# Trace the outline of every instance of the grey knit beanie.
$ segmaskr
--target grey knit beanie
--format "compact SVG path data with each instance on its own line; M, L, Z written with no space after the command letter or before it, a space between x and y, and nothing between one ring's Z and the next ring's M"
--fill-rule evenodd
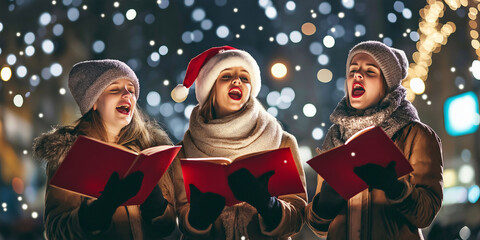
M356 54L361 53L365 53L371 56L378 63L381 70L386 81L389 92L399 86L402 80L406 78L408 71L408 60L403 50L398 49L390 47L378 41L365 41L359 43L352 48L349 53L346 64L346 74L348 77L349 71L349 67L352 59Z
M98 98L103 92L105 88L115 81L121 79L128 79L134 84L136 97L138 100L139 94L139 82L137 77L133 70L126 64L118 60L106 59L102 60L92 60L80 62L73 66L69 74L68 85L71 92L80 109L82 116L91 109Z

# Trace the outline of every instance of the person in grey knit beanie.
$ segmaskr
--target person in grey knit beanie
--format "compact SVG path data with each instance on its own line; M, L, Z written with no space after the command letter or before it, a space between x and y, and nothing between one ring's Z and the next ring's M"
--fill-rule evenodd
M406 56L404 51L396 48L390 47L381 42L377 41L365 41L359 43L352 48L349 52L346 63L346 74L348 77L351 61L354 56L359 53L365 53L371 56L378 64L386 81L389 92L395 89L407 75L408 71L408 60Z
M347 71L345 83L346 95L339 102L330 116L332 124L329 128L319 152L323 153L344 145L353 137L367 132L374 126L381 128L384 133L395 145L412 167L413 171L405 175L396 172L401 168L390 154L381 156L379 149L384 146L376 145L373 139L364 139L365 144L361 150L370 153L364 163L355 158L341 170L326 169L346 181L351 181L357 176L368 188L346 200L338 193L331 176L317 176L317 192L305 209L306 222L316 235L328 239L424 239L420 229L430 225L441 208L443 196L443 159L441 147L441 141L432 128L421 122L416 109L410 101L406 99L406 90L400 83L407 76L408 62L404 52L377 41L367 41L356 44L349 52L346 63ZM377 163L373 160L381 157ZM338 160L343 157L339 155Z
M80 62L74 65L69 73L68 86L74 98L80 109L82 116L89 111L107 86L119 79L128 79L134 84L136 97L138 100L140 87L139 86L139 81L133 70L126 64L118 60L110 59L104 59L100 60L91 60Z
M79 62L72 67L68 81L69 88L83 115L71 124L61 125L41 135L34 140L34 157L46 163L45 172L47 177L45 195L44 221L45 237L49 239L155 239L170 235L175 230L174 188L173 172L181 171L179 160L175 164L164 162L171 168L164 172L155 171L133 170L127 176L122 169L122 156L109 153L111 148L125 149L139 154L143 150L162 145L173 145L167 134L156 121L143 113L137 102L139 95L139 81L133 70L126 64L118 60L104 59ZM70 162L64 159L70 159L73 165L85 163L87 157L96 162L87 172L78 171L86 176L87 180L70 176L59 181L71 183L62 186L80 186L86 184L95 186L94 193L95 198L76 193L74 188L64 189L48 184L57 173L66 172L62 165ZM79 136L87 137L95 142L105 142L111 147L102 147L102 143L93 146L87 144L81 152L91 152L92 154L79 156L76 151L71 151L72 147L82 143L78 141ZM138 195L140 189L150 191L144 201L137 205L130 205L128 201ZM90 173L93 171L102 171L96 177Z

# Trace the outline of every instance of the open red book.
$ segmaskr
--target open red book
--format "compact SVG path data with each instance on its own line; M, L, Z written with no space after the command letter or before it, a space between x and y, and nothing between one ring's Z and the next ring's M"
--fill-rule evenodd
M348 139L344 145L334 148L319 155L306 162L334 189L343 197L347 200L354 196L369 186L355 174L353 168L370 163L377 164L385 167L392 161L396 162L395 168L398 178L413 171L412 167L401 151L397 147L384 131L379 127L372 126L364 129L358 132Z
M144 173L144 176L141 187L137 194L122 205L138 205L143 203L146 199L174 159L181 147L168 145L162 146L157 146L145 149L139 153L130 150L120 145L108 143L84 136L79 136L56 171L49 184L55 187L60 188L93 198L99 197L112 173L117 171L121 179L133 172L140 171Z
M234 160L220 157L202 158L189 158L181 159L181 164L186 192L188 201L190 201L190 184L194 184L201 192L212 192L223 196L226 200L226 205L229 206L241 202L235 198L228 185L228 176L237 170L242 168L246 168L257 178L265 173L273 170L275 172L270 179L268 188L271 195L276 196L306 192L303 186L293 157L290 148L281 148L279 149L265 151L244 155L239 157Z

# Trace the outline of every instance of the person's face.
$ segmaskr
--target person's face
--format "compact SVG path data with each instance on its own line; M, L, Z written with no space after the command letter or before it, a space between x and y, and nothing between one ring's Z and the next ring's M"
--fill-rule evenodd
M363 110L375 105L385 96L385 87L383 76L379 66L375 60L369 55L365 53L357 53L352 59L348 70L349 72L347 78L347 92L350 105L356 109Z
M215 108L216 117L220 118L226 116L235 112L241 109L246 103L250 97L251 87L250 74L242 67L231 67L223 70L219 75L216 81L215 92L214 108Z
M119 132L124 127L130 123L132 119L136 105L135 87L131 81L127 79L120 79L110 84L99 97L93 107L93 109L98 111L106 128L111 131Z

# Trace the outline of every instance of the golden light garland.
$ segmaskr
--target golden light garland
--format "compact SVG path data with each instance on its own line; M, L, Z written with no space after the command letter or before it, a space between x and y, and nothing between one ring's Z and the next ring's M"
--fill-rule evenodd
M456 31L456 25L452 22L448 22L444 24L439 23L439 19L443 17L446 8L445 4L454 11L461 7L468 7L470 1L466 0L427 0L427 5L419 11L421 19L419 23L419 27L418 32L419 36L419 40L416 45L417 51L412 54L413 60L409 67L409 73L407 77L403 82L403 86L407 88L407 99L413 101L416 95L423 94L425 88L412 88L411 83L415 83L415 86L418 86L419 80L424 84L428 77L428 71L429 67L432 63L432 54L440 52L441 46L446 44L449 36ZM470 0L472 7L469 8L468 16L470 19L469 24L470 28L471 44L477 54L480 58L480 43L478 39L479 35L477 29L478 25L476 20L480 7L480 0ZM415 79L414 82L410 80Z

